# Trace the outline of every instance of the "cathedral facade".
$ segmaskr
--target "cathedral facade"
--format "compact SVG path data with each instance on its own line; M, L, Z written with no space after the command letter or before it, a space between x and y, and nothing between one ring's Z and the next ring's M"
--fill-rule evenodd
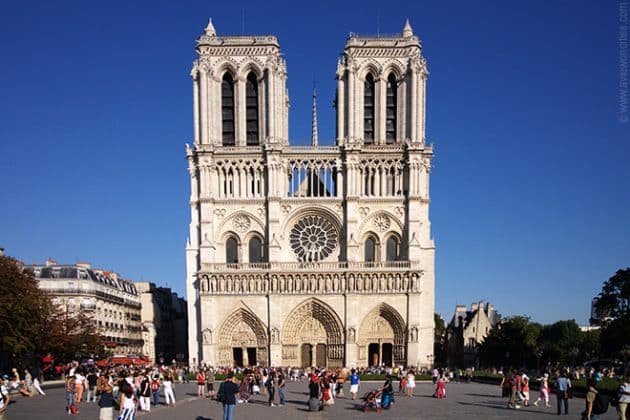
M427 70L419 39L407 21L402 33L395 36L363 37L350 33L336 70L337 86L336 99L337 137L334 145L318 145L315 117L311 146L296 146L289 143L287 69L276 36L218 36L211 21L197 42L197 58L192 67L194 123L194 145L186 147L191 186L191 232L186 246L189 313L189 352L191 365L206 363L216 366L274 365L279 366L361 366L386 365L428 366L432 364L434 315L434 248L429 219L429 177L433 150L425 141L425 99Z

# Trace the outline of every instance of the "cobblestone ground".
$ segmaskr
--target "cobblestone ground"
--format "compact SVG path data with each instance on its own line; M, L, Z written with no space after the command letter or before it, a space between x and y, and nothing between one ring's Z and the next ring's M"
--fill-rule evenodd
M348 398L337 398L335 405L323 412L308 413L305 402L308 396L306 383L289 383L286 394L287 404L283 407L269 407L266 403L267 397L263 395L254 395L249 404L237 404L235 418L260 420L337 418L342 419L360 418L405 419L529 419L557 417L555 409L555 397L552 397L552 408L532 407L524 407L519 410L507 410L505 399L499 398L500 392L498 386L479 384L447 384L447 400L438 400L432 397L434 386L429 383L419 383L412 398L396 395L394 404L391 409L378 413L374 412L362 413L360 400L353 401ZM63 388L47 389L47 395L30 398L15 397L6 416L7 420L28 419L98 419L98 406L93 403L79 403L79 414L71 417L64 411L65 400ZM222 419L222 406L213 400L196 397L196 384L184 384L176 386L177 404L175 408L166 406L152 407L151 413L137 413L137 419L148 420L177 419L206 420ZM569 415L561 418L579 419L584 406L584 399L576 398L570 400ZM382 383L362 383L359 395L378 387ZM617 418L614 408L609 408L608 412L602 416L602 420L612 420Z

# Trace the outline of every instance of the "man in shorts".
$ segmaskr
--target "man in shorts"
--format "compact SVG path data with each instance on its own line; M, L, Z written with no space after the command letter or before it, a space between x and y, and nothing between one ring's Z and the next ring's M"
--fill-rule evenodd
M359 375L355 369L351 369L350 382L350 392L352 400L354 400L355 399L358 392L360 382Z

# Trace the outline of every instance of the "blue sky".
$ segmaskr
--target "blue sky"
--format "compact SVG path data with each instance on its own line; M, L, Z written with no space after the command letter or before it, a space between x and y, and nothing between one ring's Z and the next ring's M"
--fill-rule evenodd
M192 84L189 76L196 41L211 16L219 35L276 34L287 62L291 143L304 144L310 137L311 91L314 79L318 85L320 144L332 144L334 125L335 68L349 32L367 34L400 32L407 17L422 40L430 72L427 96L427 137L436 146L431 188L431 217L436 246L436 311L450 319L455 305L489 299L503 315L524 314L544 323L573 318L586 324L591 298L617 269L630 266L630 123L621 122L620 100L625 96L620 87L620 55L629 51L619 47L619 2L584 1L340 2L319 1L298 6L294 2L24 1L4 0L0 20L0 181L0 243L7 253L31 264L51 257L64 264L83 260L135 280L153 281L185 294L184 248L189 224L189 188L184 145L192 142Z

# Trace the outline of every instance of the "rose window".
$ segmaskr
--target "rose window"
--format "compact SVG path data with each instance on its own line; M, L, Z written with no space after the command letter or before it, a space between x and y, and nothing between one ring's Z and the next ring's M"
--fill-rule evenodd
M337 245L337 234L336 230L332 224L327 218L317 215L311 215L303 218L295 224L290 233L290 246L300 261L310 262L323 260L333 252Z

